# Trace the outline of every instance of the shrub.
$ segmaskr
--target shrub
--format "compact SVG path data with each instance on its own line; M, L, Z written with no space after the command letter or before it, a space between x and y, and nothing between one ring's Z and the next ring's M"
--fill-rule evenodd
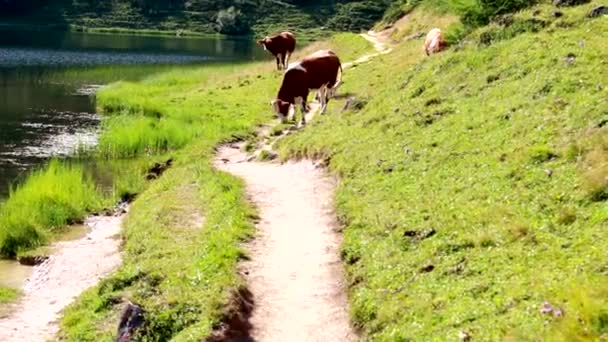
M379 1L368 1L352 2L338 5L337 13L328 23L329 28L339 31L357 31L371 28L377 21L383 17L385 12L389 6L391 2L390 0L383 0Z
M521 34L529 32L533 32L535 33L540 31L549 24L543 20L533 19L529 19L525 20L516 20L510 25L506 27L494 28L484 32L480 36L479 43L482 45L489 45L498 41L511 39Z
M449 7L457 10L461 14L463 23L468 26L476 27L486 25L495 16L507 13L511 13L533 5L538 1L534 0L447 0Z
M249 32L250 28L245 17L241 11L237 9L233 6L232 6L227 9L219 11L216 18L217 32L224 34L244 34Z

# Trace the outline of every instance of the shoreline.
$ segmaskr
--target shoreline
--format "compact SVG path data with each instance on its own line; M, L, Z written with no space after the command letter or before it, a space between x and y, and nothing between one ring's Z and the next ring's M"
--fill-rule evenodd
M202 32L186 30L167 30L145 29L135 29L120 27L86 27L81 25L69 24L52 24L54 23L41 24L22 22L24 23L0 23L0 32L13 30L24 31L31 31L35 32L46 31L89 34L108 35L140 36L157 37L187 38L192 39L210 39L243 40L254 40L266 34L260 32L254 31L248 34L240 35L230 35L213 32ZM298 33L301 42L309 42L338 33L334 31L324 31L320 33L313 30L304 30Z

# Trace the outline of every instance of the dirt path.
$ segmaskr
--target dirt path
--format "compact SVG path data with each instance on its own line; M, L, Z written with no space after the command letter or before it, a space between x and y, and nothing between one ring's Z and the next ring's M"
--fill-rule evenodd
M347 69L356 65L367 62L376 57L380 55L391 53L393 49L389 47L388 40L387 36L383 32L379 32L369 31L369 32L360 34L361 36L373 45L376 52L367 54L362 56L356 60L351 62L347 62L343 64L343 68Z
M342 265L339 255L341 239L332 204L335 181L311 161L289 162L284 164L257 162L255 157L262 150L271 151L273 143L282 136L270 139L268 127L259 134L263 142L257 151L250 155L243 153L242 144L224 146L219 150L216 161L216 167L245 179L249 198L257 205L261 217L256 238L248 245L250 260L242 264L249 289L253 293L254 307L250 321L253 328L250 334L253 340L262 342L299 341L347 342L359 339L350 325ZM361 35L373 44L377 52L366 55L353 62L343 63L345 69L391 51L381 38L370 33ZM307 115L307 121L312 120L319 107L317 103L311 103L311 110Z
M8 317L0 319L0 342L30 342L45 341L52 338L58 331L57 320L61 311L85 290L94 285L102 278L119 266L121 259L119 252L120 240L115 237L120 231L125 213L114 216L95 216L88 219L85 223L91 230L85 237L71 241L59 242L53 246L55 251L45 263L35 267L33 275L25 285L23 298L16 306Z
M253 326L252 337L255 341L351 341L356 339L349 323L341 262L338 255L340 240L332 208L332 196L335 183L310 161L283 164L246 162L247 156L240 151L239 146L226 146L219 151L217 167L243 178L246 182L249 195L260 211L261 221L258 226L259 234L249 247L251 261L245 264L249 288L254 295L255 305L251 320Z

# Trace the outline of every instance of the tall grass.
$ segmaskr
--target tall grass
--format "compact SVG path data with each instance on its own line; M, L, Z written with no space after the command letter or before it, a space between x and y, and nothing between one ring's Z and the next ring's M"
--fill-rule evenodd
M14 256L20 251L39 246L47 241L52 233L60 229L69 223L83 218L88 212L101 208L103 201L98 193L92 180L85 176L81 167L62 163L55 160L42 169L33 172L24 183L15 188L11 189L8 199L0 208L0 254L10 257Z

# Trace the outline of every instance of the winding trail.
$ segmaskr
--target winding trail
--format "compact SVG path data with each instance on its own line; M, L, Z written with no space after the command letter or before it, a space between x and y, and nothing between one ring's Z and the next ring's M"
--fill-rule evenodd
M60 242L53 245L55 252L41 265L35 266L33 274L25 285L23 298L15 305L9 316L0 319L0 342L40 342L50 340L58 331L57 320L62 310L84 291L94 285L102 278L117 268L121 263L120 248L120 240L115 236L121 232L121 226L126 210L112 216L94 216L87 219L85 223L91 230L85 237L76 240Z
M223 160L216 165L221 169L243 178L246 182L249 195L260 211L261 221L258 226L259 234L249 247L251 261L244 263L249 289L254 295L254 308L250 322L254 328L250 336L256 341L354 341L355 336L349 324L341 263L338 252L340 239L332 209L332 196L335 182L310 161L292 162L281 165L272 163L242 162L248 157L240 151L240 146L227 146L220 150L218 157Z
M330 342L337 341L342 342L357 341L358 337L350 325L342 264L339 255L341 236L333 207L333 197L336 181L310 160L282 163L257 162L255 156L261 150L271 151L275 139L268 137L269 130L265 129L259 135L267 141L252 155L244 154L242 144L225 145L219 149L215 164L217 168L244 179L250 200L257 206L261 217L256 238L248 246L250 260L242 263L249 290L253 293L254 308L249 321L252 327L250 337L255 341L279 342L283 341ZM366 55L352 62L342 64L345 69L391 51L380 39L368 33L361 35L374 44L377 52ZM311 108L306 120L311 120L319 108L318 103L311 103Z

